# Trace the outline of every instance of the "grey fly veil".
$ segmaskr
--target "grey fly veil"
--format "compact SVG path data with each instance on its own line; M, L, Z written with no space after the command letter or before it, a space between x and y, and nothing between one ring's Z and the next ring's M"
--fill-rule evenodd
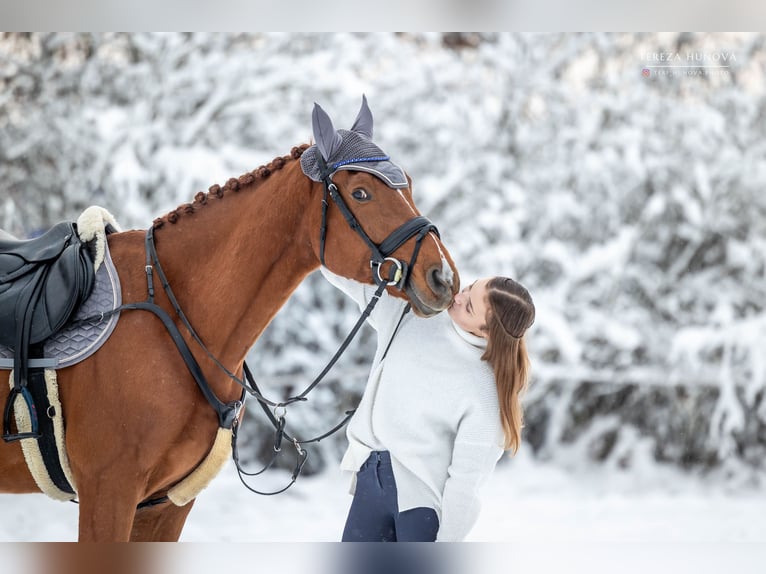
M403 170L396 164L372 141L373 127L373 118L364 95L361 107L351 130L335 130L328 114L315 102L312 116L313 133L316 144L307 149L301 157L301 166L304 174L314 181L321 182L324 176L317 154L321 154L322 158L326 164L330 176L339 170L365 171L379 178L390 187L395 189L408 187L408 182Z

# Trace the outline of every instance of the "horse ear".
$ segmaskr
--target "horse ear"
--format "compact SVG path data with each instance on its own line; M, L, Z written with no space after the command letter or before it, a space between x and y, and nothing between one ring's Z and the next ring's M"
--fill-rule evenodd
M312 117L312 122L314 138L321 153L323 158L328 161L340 147L342 142L342 137L336 131L328 114L315 102Z
M371 140L373 136L373 119L372 114L368 106L367 100L365 94L362 97L362 105L355 121L351 129L351 131L363 134Z

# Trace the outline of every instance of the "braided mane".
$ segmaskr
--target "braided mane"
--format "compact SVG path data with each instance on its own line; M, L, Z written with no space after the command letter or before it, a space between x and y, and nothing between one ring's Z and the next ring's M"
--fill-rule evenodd
M166 223L175 224L182 215L191 215L201 208L207 205L210 200L223 199L225 195L239 191L244 187L249 186L268 177L275 171L282 169L288 161L299 159L310 144L304 144L292 148L290 155L277 157L269 163L243 175L238 178L231 178L222 186L216 184L211 186L207 193L201 191L196 194L192 203L183 204L165 215L154 220L153 225L154 230L163 227Z

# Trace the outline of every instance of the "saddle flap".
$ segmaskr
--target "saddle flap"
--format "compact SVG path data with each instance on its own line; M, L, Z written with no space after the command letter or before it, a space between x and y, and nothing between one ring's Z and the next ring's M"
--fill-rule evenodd
M31 343L41 342L64 327L66 323L79 305L87 298L92 288L95 278L90 252L84 253L86 245L77 243L66 248L62 254L52 265L47 275L40 302L35 307L30 338Z

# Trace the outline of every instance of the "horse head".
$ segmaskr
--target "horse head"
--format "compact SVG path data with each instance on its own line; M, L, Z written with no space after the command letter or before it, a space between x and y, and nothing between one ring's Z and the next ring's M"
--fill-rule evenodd
M364 96L361 108L351 130L335 130L329 115L316 103L312 118L315 144L307 149L301 157L301 167L305 175L324 186L321 219L321 233L313 247L320 262L333 272L366 283L387 282L389 291L394 295L409 300L415 312L422 316L431 316L446 308L459 288L459 277L452 258L440 239L435 226L419 213L413 201L410 177L372 141L373 118Z

